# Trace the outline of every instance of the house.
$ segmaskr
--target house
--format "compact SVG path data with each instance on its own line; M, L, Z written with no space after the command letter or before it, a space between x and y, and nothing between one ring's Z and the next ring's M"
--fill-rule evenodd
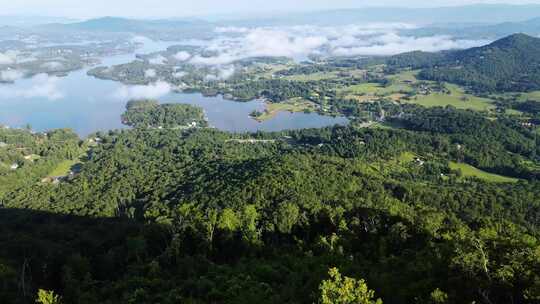
M532 122L526 121L528 122L522 122L521 125L526 128L530 128L534 127L534 124Z
M416 164L420 165L418 166L423 166L425 162L419 158L417 156L414 160Z

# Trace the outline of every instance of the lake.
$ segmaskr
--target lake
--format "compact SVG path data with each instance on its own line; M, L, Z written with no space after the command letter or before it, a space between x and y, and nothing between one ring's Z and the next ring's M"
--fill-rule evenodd
M64 77L47 77L43 75L28 79L20 79L11 84L0 84L0 124L18 128L29 123L35 131L42 131L58 128L70 128L83 136L99 131L124 128L120 121L120 116L124 111L127 100L118 93L129 88L118 82L98 79L87 75L87 69L73 72ZM264 101L237 102L226 100L220 96L206 97L196 93L169 93L159 98L160 102L192 104L203 108L211 126L226 131L236 132L275 131L290 129L315 128L338 124L345 124L349 121L343 117L334 117L324 116L314 113L297 113L281 112L268 121L258 122L248 116L254 110L264 110ZM164 50L169 46L178 43L145 41L144 46L136 52L141 54ZM135 59L135 53L102 58L103 64L107 66L129 62Z

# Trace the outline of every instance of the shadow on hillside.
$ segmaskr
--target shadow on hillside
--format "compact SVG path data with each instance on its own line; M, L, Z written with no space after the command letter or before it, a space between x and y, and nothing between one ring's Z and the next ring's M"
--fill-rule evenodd
M129 239L135 239L149 228L129 219L95 218L56 214L46 212L17 209L0 209L0 297L3 303L32 303L37 288L53 290L62 290L62 281L68 265L75 276L91 272L94 278L114 277L116 272L120 275L125 266L133 259L130 252L138 249L129 247ZM156 225L153 229L160 229Z
M100 291L100 297L110 298L109 290L138 288L127 285L113 285L118 283L152 277L152 267L157 267L158 277L171 275L181 277L189 281L194 273L207 273L223 264L234 266L239 259L248 256L255 256L261 253L260 247L244 242L240 237L215 233L215 240L211 246L205 240L205 235L195 231L185 231L180 239L172 226L147 224L124 218L103 218L85 217L22 209L0 209L0 299L1 304L16 303L34 303L37 289L54 290L66 298L78 298L87 290ZM196 291L187 290L186 294L205 296L210 291L204 288ZM162 286L159 290L173 289L176 283L173 279L168 287ZM83 303L99 303L99 301L87 301Z

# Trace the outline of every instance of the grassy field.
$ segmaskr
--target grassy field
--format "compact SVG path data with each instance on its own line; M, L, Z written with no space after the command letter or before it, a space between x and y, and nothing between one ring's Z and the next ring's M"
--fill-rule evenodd
M41 158L40 156L35 154L33 154L29 155L26 159L29 161L36 161L40 159Z
M331 79L335 79L339 76L337 72L326 73L328 72L318 72L320 73L304 74L300 74L288 76L284 77L284 79L294 81L317 81Z
M288 76L284 77L284 79L294 81L316 81L332 79L336 79L340 77L340 73L345 73L351 76L363 76L366 71L362 70L343 70L341 71L326 72L322 72L307 74L300 74Z
M413 161L417 157L414 153L410 152L404 152L398 157L397 161L400 163L409 163Z
M412 70L408 71L404 71L397 74L388 76L388 79L390 79L396 82L406 82L404 81L412 82L416 82L418 81L416 76L417 76L420 71L418 70Z
M477 97L466 93L460 86L446 83L445 85L451 94L439 93L433 93L426 95L417 95L409 100L403 99L404 95L398 93L403 92L409 93L414 90L412 84L418 82L416 76L418 71L412 71L405 71L398 74L387 76L388 79L392 80L392 84L388 86L383 86L377 83L364 83L343 88L337 92L350 99L355 99L361 102L369 102L377 99L381 96L389 98L395 101L418 104L427 107L447 106L450 105L460 109L470 109L480 111L485 111L495 108L490 99Z
M469 94L464 93L463 89L456 85L450 84L446 84L447 89L450 91L450 94L438 93L434 93L427 95L420 95L416 98L405 102L418 104L427 107L435 107L439 106L442 107L450 105L460 109L470 109L480 111L486 111L494 108L494 106L489 99L477 97Z
M280 112L284 111L293 112L303 112L307 110L315 111L315 105L311 102L300 98L294 98L285 102L277 103L266 103L266 110L260 115L254 118L258 121L264 121L272 118Z
M519 100L523 101L532 100L536 101L540 101L540 91L535 91L527 93L522 93L519 99Z
M478 169L474 167L467 164L451 162L450 161L449 166L452 170L461 170L463 177L475 177L486 181L500 183L508 183L517 182L518 179L503 176L486 172Z
M387 78L391 80L393 84L386 86L376 83L364 83L350 86L339 89L338 93L342 94L351 99L356 99L361 102L364 101L369 101L375 99L380 96L388 96L393 99L398 99L404 96L397 94L401 92L409 92L413 91L411 83L417 82L416 75L419 71L405 71L398 74L388 76Z
M77 160L65 160L60 163L52 172L50 172L48 176L53 177L64 176L68 175L72 167L80 161Z
M370 95L376 95L381 96L395 93L404 92L408 92L412 91L412 87L409 85L401 83L395 83L389 86L383 86L377 83L364 83L355 85L344 88L339 91L353 95L363 95L361 94Z
M292 66L291 65L283 64L276 64L272 65L266 65L264 66L268 69L266 71L260 74L257 73L255 74L263 78L271 78L273 74L274 74L280 71L288 69Z

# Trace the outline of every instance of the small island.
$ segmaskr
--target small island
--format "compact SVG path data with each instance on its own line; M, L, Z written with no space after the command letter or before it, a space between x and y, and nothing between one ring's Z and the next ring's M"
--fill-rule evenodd
M126 107L126 111L122 116L122 123L126 125L138 128L176 129L203 127L207 127L208 124L204 116L204 112L201 108L190 105L182 104L160 104L155 100L148 100L132 100L127 103Z

